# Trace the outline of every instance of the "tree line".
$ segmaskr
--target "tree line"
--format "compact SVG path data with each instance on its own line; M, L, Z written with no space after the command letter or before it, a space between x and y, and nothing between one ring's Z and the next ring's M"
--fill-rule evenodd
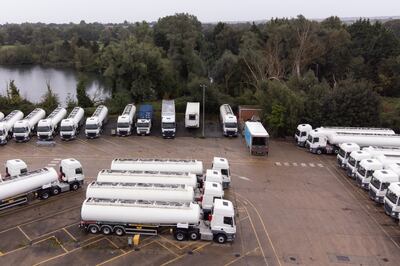
M106 78L112 89L112 98L109 102L117 113L129 102L153 101L164 98L176 98L177 110L184 110L185 101L200 101L202 96L200 84L207 85L206 101L208 111L217 112L220 103L229 103L234 107L244 104L260 105L263 109L263 120L267 128L275 135L291 134L299 122L307 122L315 126L324 125L357 126L388 126L400 129L400 102L395 99L400 96L400 20L389 21L384 24L363 19L346 26L338 17L331 17L319 22L309 20L303 17L275 19L259 24L249 23L229 24L225 23L211 24L201 24L195 16L187 14L177 14L161 18L155 23L136 23L106 24L82 22L78 24L6 24L0 26L0 64L36 64L71 67L84 72L95 71Z

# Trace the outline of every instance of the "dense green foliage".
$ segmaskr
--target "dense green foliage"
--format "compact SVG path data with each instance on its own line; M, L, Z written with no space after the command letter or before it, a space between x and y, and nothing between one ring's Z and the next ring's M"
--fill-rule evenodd
M220 103L230 103L235 107L241 104L256 104L263 107L264 113L262 118L269 130L276 135L291 134L298 122L308 122L315 126L323 125L362 126L388 126L400 128L399 106L385 105L391 97L400 97L400 20L393 20L383 24L362 19L350 25L343 24L336 16L320 22L310 21L301 16L293 19L274 19L262 24L227 24L223 23L202 25L193 15L178 14L159 19L157 23L88 24L83 21L79 24L8 24L0 26L0 64L36 64L69 66L81 71L94 71L102 74L112 86L112 98L107 102L112 112L119 112L127 102L155 101L164 98L177 98L177 110L184 109L184 101L202 100L201 84L207 85L207 111L216 112ZM85 81L81 80L77 87L78 104L87 107L94 105L84 91ZM23 100L8 96L8 101Z

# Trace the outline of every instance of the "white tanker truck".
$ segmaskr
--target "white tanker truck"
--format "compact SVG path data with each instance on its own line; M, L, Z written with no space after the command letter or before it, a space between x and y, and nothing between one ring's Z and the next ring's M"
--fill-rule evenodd
M76 159L63 159L60 164L60 174L53 168L43 168L18 175L4 178L0 180L0 210L23 204L29 201L28 200L37 198L46 199L53 195L57 195L70 190L77 190L83 183L84 177L81 164Z
M37 131L37 136L39 140L50 140L54 139L55 134L62 119L66 116L67 112L65 108L61 107L57 107L46 119L43 119L38 122Z
M0 121L0 145L5 145L8 141L8 140L12 138L12 134L13 128L15 123L23 118L24 114L20 111L19 110L15 110L10 113L4 118Z
M99 105L91 117L88 117L86 120L85 130L85 134L87 138L96 138L100 136L104 129L104 127L108 120L108 108L103 105Z
M74 107L74 108L71 112L65 120L64 118L61 122L60 131L60 136L62 140L68 140L75 139L79 133L80 130L83 124L84 113L84 109L80 107Z
M27 172L28 170L27 164L22 160L20 159L11 159L6 161L5 166L6 172L5 177L13 176L23 174ZM0 174L0 178L1 180L1 176Z
M106 235L115 234L119 236L127 234L157 235L161 229L167 228L172 229L175 239L179 241L188 239L192 240L214 240L221 244L227 241L233 241L236 235L235 214L233 204L229 200L215 199L210 221L202 219L201 206L195 203L170 202L162 201L126 200L89 198L84 201L81 211L81 220L80 227L93 234L101 232Z
M23 120L18 121L14 124L13 135L14 139L18 142L20 142L29 141L36 129L36 127L39 121L40 120L44 118L46 114L44 110L40 108L35 108L32 112L27 115Z

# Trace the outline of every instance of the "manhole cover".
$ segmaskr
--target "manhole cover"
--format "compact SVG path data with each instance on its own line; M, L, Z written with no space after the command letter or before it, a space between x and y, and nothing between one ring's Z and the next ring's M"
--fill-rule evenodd
M337 260L340 262L350 262L350 258L347 256L336 256Z

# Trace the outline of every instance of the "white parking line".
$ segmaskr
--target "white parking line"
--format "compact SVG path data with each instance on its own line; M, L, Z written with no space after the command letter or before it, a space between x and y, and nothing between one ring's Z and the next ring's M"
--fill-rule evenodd
M51 163L46 166L53 167L57 165L55 164L53 164Z
M311 167L315 167L315 164L313 163L309 163L310 168Z
M281 163L280 162L276 162L274 163L278 166L281 166Z
M296 167L297 165L298 167L298 164L294 162L294 163L291 164Z
M307 165L305 163L301 163L301 165L302 167L306 167Z
M284 162L284 166L289 166L291 165L287 162Z
M248 178L243 176L236 176L239 178L247 181L252 181Z
M320 167L324 167L324 165L322 164L317 164L319 168Z

